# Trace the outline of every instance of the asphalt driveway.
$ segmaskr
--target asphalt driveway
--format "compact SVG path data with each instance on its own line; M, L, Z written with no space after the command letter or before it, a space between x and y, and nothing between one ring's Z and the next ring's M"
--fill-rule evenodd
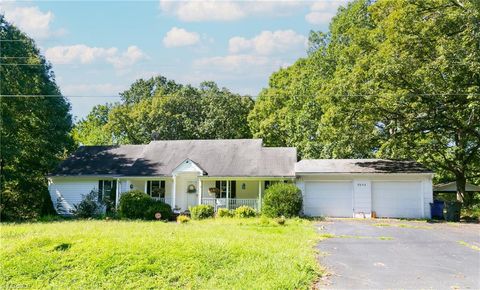
M318 288L323 289L480 289L480 224L463 224L441 223L432 224L424 222L393 220L363 220L331 219L318 224L319 233L325 236L334 235L318 244L318 248L321 253L319 259L321 264L325 266L330 275L318 283Z

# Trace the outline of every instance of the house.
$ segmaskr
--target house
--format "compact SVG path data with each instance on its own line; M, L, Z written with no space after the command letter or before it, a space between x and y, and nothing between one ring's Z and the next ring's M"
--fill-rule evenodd
M71 156L64 161L48 176L50 193L53 201L66 214L91 190L98 191L100 199L110 198L117 204L122 193L135 189L143 191L152 197L170 204L175 210L182 211L199 204L208 204L216 207L234 208L245 205L261 210L261 202L265 189L275 182L293 182L301 189L304 197L304 214L312 216L352 217L356 216L369 217L373 211L380 217L404 217L415 218L430 217L429 204L432 200L432 172L415 162L372 159L297 160L296 148L286 147L264 147L261 139L235 139L231 140L187 140L153 141L145 145L98 146L82 146Z

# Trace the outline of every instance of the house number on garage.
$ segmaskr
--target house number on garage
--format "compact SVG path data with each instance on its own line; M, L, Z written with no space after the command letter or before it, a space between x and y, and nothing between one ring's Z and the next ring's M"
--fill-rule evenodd
M364 183L357 183L357 186L361 187L365 187L368 185Z

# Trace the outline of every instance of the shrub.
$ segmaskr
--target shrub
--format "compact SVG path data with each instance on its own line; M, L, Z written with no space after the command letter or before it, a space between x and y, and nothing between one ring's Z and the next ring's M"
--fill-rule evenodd
M281 216L281 217L275 219L275 222L280 225L285 225L286 221L285 217Z
M120 216L124 218L137 219L142 219L146 217L148 210L153 201L150 196L138 190L134 190L123 193L121 196L119 204L119 208L118 208Z
M120 199L119 208L119 212L120 216L124 218L153 220L157 212L161 214L161 219L165 220L169 220L173 218L173 213L171 207L167 204L163 202L152 199L149 195L137 190L133 190L122 194Z
M235 210L235 216L239 218L246 218L255 217L256 215L256 210L248 206L241 206L236 209Z
M219 218L226 217L232 217L234 214L234 212L225 208L219 208L217 211L217 217L221 217Z
M197 220L203 219L210 218L214 216L214 209L212 206L208 205L196 205L198 206L191 207L189 208L191 215L192 219Z
M188 216L184 215L179 215L176 220L177 220L177 223L181 223L182 224L187 223L191 220L190 219Z
M263 200L262 209L262 213L269 217L281 217L279 216L291 217L298 216L302 208L302 195L300 189L293 184L277 183L272 185L265 191L265 195Z
M104 208L104 204L98 200L98 193L93 190L86 195L82 195L83 197L80 203L74 205L72 212L76 217L83 218L89 218L96 217L102 214Z
M150 220L155 219L155 215L156 213L160 213L161 215L161 219L164 220L171 220L173 216L173 212L170 205L167 204L163 202L151 199L150 204L147 209L146 209L144 218L148 220Z

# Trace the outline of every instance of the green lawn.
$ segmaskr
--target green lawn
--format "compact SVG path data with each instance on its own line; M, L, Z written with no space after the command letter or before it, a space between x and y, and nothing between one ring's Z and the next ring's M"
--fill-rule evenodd
M319 237L310 221L288 219L286 227L259 219L218 219L181 224L157 222L125 221L74 221L26 224L1 224L0 267L0 288L125 288L190 288L211 289L215 288L242 289L288 289L309 288L322 273L315 259L316 253L314 247Z

